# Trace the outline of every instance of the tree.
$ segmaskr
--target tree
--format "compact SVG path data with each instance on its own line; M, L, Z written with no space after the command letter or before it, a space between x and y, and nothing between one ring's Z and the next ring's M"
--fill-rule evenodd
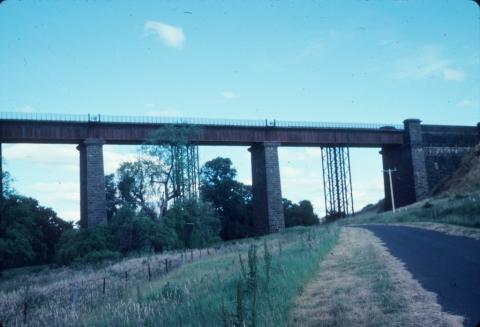
M2 193L0 196L2 196L5 198L7 198L15 193L14 189L11 186L12 180L10 174L6 171L2 171Z
M285 223L286 227L299 226L306 226L319 224L319 220L317 215L313 212L313 207L310 201L306 200L301 201L297 204L292 203L289 199L283 199L284 214L285 218Z
M163 219L160 221L154 221L140 212L136 214L129 206L124 206L119 209L114 216L110 225L112 234L115 235L116 243L116 250L125 253L131 251L153 251L157 252L169 249L181 247L174 227Z
M0 269L36 264L40 264L52 262L55 251L55 247L64 232L73 228L72 223L61 220L52 209L43 207L39 205L37 200L11 193L4 201L4 205L0 213Z
M219 234L221 228L221 224L218 216L213 207L208 203L195 200L185 200L175 203L173 206L168 212L164 220L168 226L174 226L177 235L183 247L192 248L202 247L215 242L220 241Z
M218 157L209 161L202 167L200 175L200 193L202 200L213 203L212 204L219 215L222 223L222 229L220 234L223 240L228 240L246 237L252 235L252 218L253 214L252 207L252 194L251 187L243 184L236 180L237 172L229 158Z
M166 213L169 204L171 200L175 201L179 199L196 199L198 188L198 146L190 143L189 139L199 132L197 128L190 125L177 125L173 126L167 125L152 133L147 143L142 146L142 152L150 158L156 161L158 166L162 167L160 176L154 181L161 186L162 199L160 212L162 216Z
M118 208L122 203L118 196L117 188L117 184L115 180L115 174L110 174L105 176L105 185L107 216L107 221L111 221L113 215L117 212Z
M124 204L141 210L152 219L156 219L162 205L161 189L156 181L161 178L162 172L162 167L158 166L155 162L146 159L142 159L134 162L126 162L121 165L117 172L118 178L118 187L120 198Z

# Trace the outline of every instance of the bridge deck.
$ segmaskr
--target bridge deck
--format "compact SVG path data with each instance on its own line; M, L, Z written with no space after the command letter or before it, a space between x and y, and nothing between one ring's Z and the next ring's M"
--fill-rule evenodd
M276 142L284 146L314 146L345 145L355 147L378 147L384 145L394 145L403 144L403 127L390 125L302 122L255 120L225 120L155 117L92 116L88 115L61 115L0 113L0 143L55 143L76 144L87 138L103 138L107 144L143 144L153 132L165 125L174 125L186 124L195 126L195 131L190 137L191 142L201 145L248 145L261 142Z

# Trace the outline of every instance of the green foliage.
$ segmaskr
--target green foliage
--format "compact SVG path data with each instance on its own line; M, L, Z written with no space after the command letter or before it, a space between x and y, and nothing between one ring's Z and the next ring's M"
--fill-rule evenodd
M15 192L13 188L11 186L12 180L10 174L6 171L2 171L2 180L3 186L2 184L3 190L3 194L0 194L0 196L7 198L14 194Z
M292 203L289 199L283 199L283 203L285 219L285 223L286 227L299 226L306 226L315 225L319 224L319 220L317 215L313 212L313 207L310 201L306 200L301 201L297 204Z
M91 229L71 230L63 234L60 239L57 249L56 258L58 263L63 264L69 264L75 261L78 262L87 262L91 259L102 259L105 254L109 256L114 248L114 239L108 227L103 227L99 226Z
M157 252L172 248L180 247L180 243L176 234L174 227L170 225L165 221L153 220L141 213L136 213L131 207L125 206L119 209L112 219L110 226L111 233L115 236L116 241L116 249L124 253L132 251L148 251L153 250Z
M242 238L253 235L252 222L253 213L252 206L252 196L251 187L243 184L236 180L237 172L230 159L218 157L205 163L201 170L201 178L200 195L203 200L212 203L215 209L219 215L222 223L222 229L220 234L223 240L228 240Z
M121 202L123 204L141 210L152 219L156 219L159 208L160 196L160 185L156 182L162 178L162 167L153 161L144 159L133 162L126 162L121 165L117 172L118 183L117 185Z
M216 213L210 204L200 201L187 200L177 202L167 213L164 219L166 226L173 226L183 247L194 248L203 247L209 244L219 241L220 221Z
M117 252L118 251L104 250L98 250L100 251L96 251L90 252L85 255L81 257L75 258L74 262L83 264L96 263L101 262L107 260L116 260L121 258L122 257L121 253Z
M185 297L185 293L181 286L176 285L175 283L168 282L162 287L161 292L161 294L164 300L168 301L172 301L180 303Z
M40 206L36 200L22 196L16 195L12 191L8 197L4 199L3 206L0 210L0 269L16 267L27 265L39 264L51 262L54 256L55 246L59 240L63 232L72 229L72 224L57 217L56 213L51 209Z
M150 148L149 145L153 145L168 146L172 145L175 146L183 146L188 144L190 138L194 136L200 132L197 126L190 125L184 124L186 125L174 125L176 126L167 125L157 130L151 134L147 145L144 146L149 150L146 151L153 155L158 155L154 148Z
M461 196L454 195L447 197L431 198L427 201L414 204L406 208L400 208L394 213L390 211L382 213L371 213L369 212L345 219L342 223L346 224L369 223L414 222L426 222L441 223L479 228L480 226L480 194L479 192Z
M115 180L115 176L114 174L110 174L105 176L105 186L106 200L107 216L107 220L110 221L117 210L119 205L121 205L121 202L117 194L117 185Z

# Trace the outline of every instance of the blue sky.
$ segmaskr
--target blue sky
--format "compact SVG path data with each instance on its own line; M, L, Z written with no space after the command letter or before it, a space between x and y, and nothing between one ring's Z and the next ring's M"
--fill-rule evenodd
M475 125L480 119L480 9L472 0L437 1L235 1L89 1L61 2L8 0L0 5L0 111L182 116L223 118L398 123L409 117L421 118L425 123ZM78 154L73 146L4 145L5 165L15 179L15 187L21 192L35 197L68 219L78 219ZM317 212L322 213L321 163L318 149L282 148L280 153L283 195L297 201L305 198L313 200ZM353 149L352 154L352 171L357 208L382 197L382 174L378 149ZM202 161L221 155L231 157L239 172L240 181L250 182L249 155L245 148L201 148ZM135 158L135 148L107 146L105 150L107 172L113 172L121 161Z

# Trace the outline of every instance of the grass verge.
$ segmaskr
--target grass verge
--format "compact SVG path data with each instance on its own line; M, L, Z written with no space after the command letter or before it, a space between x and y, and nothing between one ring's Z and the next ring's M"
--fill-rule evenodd
M314 276L319 263L336 243L338 227L331 227L293 228L280 234L233 243L195 261L184 264L166 274L156 275L153 268L159 265L164 258L139 258L105 267L79 269L70 273L40 272L33 276L23 276L23 281L28 280L28 290L20 276L0 285L0 313L4 324L9 326L22 325L25 321L32 326L220 326L234 326L239 324L261 326L286 326L296 297L308 280ZM152 277L149 282L145 276L147 262L152 268ZM175 259L185 261L185 256L171 253L172 264ZM95 281L93 285L81 280L84 275ZM109 277L106 288L101 284L105 275ZM128 267L132 272L126 279L123 272ZM22 315L25 302L28 308L27 316ZM132 267L140 266L136 274Z
M368 224L373 223L392 224L400 224L444 232L453 235L465 236L480 239L480 193L476 192L468 195L460 195L428 199L398 210L394 213L390 211L383 213L366 213L340 220L339 224L345 225L352 224Z
M445 313L437 303L435 294L427 291L415 280L400 261L390 255L387 250L371 232L363 229L344 227L341 233L339 243L328 257L322 261L318 274L308 285L304 293L297 299L291 322L291 326L448 326L462 326L463 318Z

